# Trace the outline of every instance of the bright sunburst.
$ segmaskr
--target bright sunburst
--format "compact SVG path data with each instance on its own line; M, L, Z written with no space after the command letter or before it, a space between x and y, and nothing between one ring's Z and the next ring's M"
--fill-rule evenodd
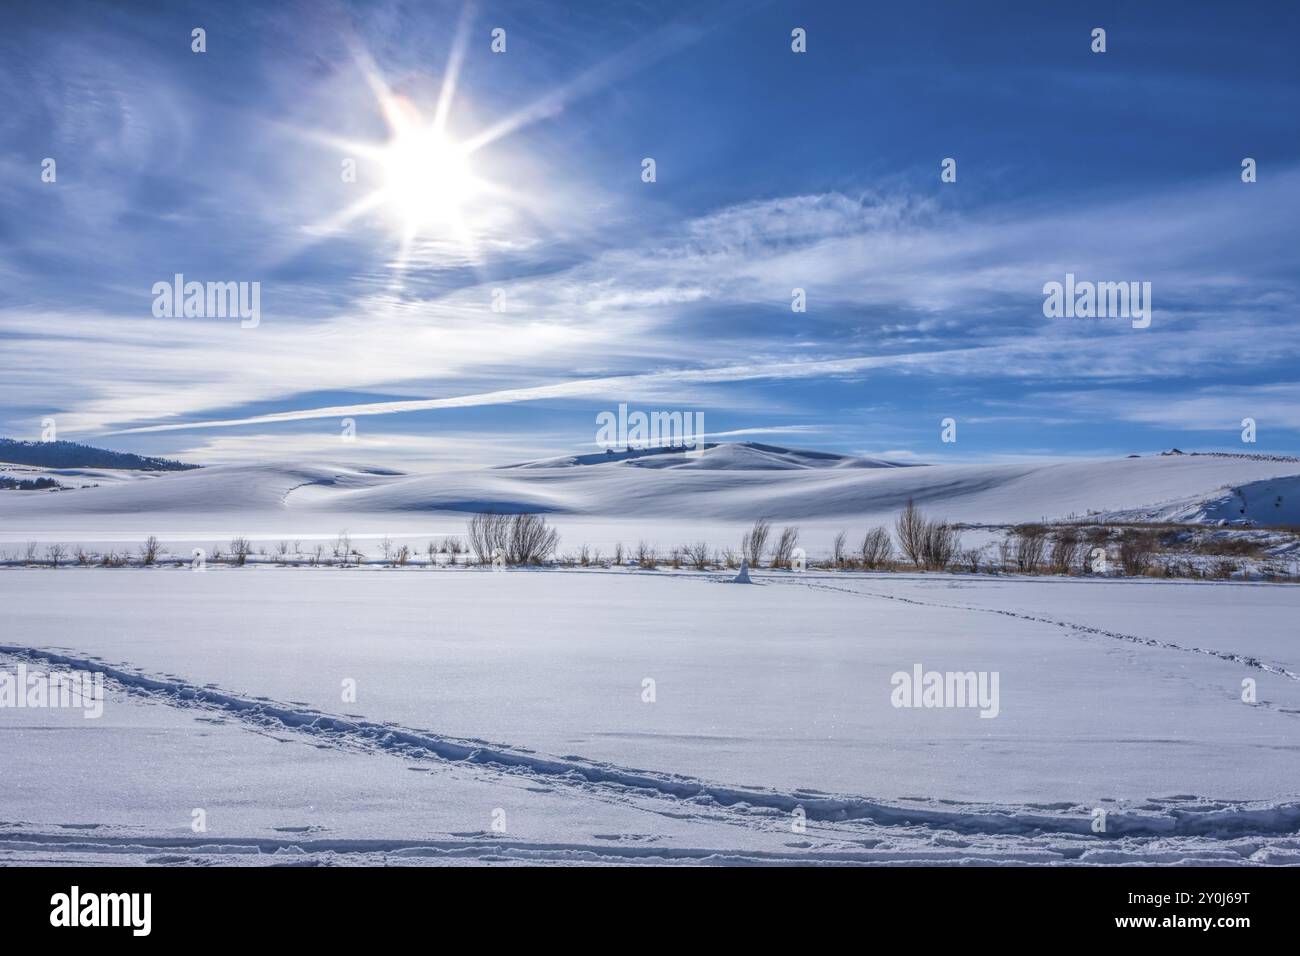
M410 231L418 233L422 230L464 226L463 212L484 190L472 171L469 149L454 141L436 125L423 122L414 109L402 100L394 100L386 109L393 127L391 140L373 153L383 171L382 199L395 217Z

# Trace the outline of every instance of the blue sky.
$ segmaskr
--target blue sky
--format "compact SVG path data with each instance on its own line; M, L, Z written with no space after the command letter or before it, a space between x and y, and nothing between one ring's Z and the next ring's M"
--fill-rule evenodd
M309 456L389 465L488 464L593 449L597 413L618 407L704 412L709 434L854 453L962 461L1148 452L1168 447L1278 453L1300 452L1300 273L1296 259L1300 197L1300 77L1294 54L1300 11L1295 3L953 3L608 3L404 3L6 4L0 59L0 435L34 439L52 416L60 438L205 462ZM1045 319L1042 286L1069 274L1091 281L1150 281L1155 310L1149 329L1118 319ZM154 317L152 286L178 273L190 280L261 282L261 322L253 329L227 317ZM446 154L411 153L405 134L441 119ZM1240 442L1242 418L1257 419L1258 443ZM957 420L957 443L940 442L940 420ZM357 442L340 444L342 418L355 418ZM957 182L939 181L943 158L957 159ZM1257 160L1258 182L1241 182L1242 158ZM806 289L808 312L791 312L791 289ZM1090 51L1092 28L1106 28L1107 52ZM807 53L791 52L793 28L807 30ZM192 28L206 30L206 53L191 52ZM655 158L657 182L642 182L643 158ZM506 30L506 52L491 52L493 28ZM44 158L56 159L57 181L41 181ZM357 161L355 183L339 173L346 158Z

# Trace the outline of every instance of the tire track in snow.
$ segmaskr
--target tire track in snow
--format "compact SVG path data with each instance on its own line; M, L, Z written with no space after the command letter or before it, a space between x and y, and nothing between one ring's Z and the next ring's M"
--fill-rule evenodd
M1068 807L1049 812L1037 807L926 801L897 805L863 797L834 795L812 790L781 791L729 786L680 775L639 770L575 757L558 758L477 740L454 738L395 725L347 718L260 698L247 698L177 679L160 678L38 648L0 644L0 654L75 670L103 673L106 685L175 706L204 708L241 721L254 728L293 731L316 743L347 749L488 768L510 773L529 774L588 793L628 798L657 798L701 814L721 808L750 821L790 815L801 809L807 820L832 824L862 824L998 836L1091 835L1093 822L1089 807ZM1300 834L1300 802L1274 803L1169 798L1109 812L1105 840L1133 836L1289 836Z
M1253 668L1300 683L1300 674L1278 664L1270 664L1252 656L1208 648L1193 647L1057 619L999 608L974 606L922 600L903 596L806 581L782 580L778 583L900 602L913 605L994 614L1032 622L1046 624L1150 647L1211 656L1233 663Z

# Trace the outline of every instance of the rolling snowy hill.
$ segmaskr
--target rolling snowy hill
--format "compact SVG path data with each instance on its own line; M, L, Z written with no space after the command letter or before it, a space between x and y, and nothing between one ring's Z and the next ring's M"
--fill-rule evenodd
M367 517L434 517L481 511L537 511L549 514L625 520L658 518L703 522L738 523L761 517L787 521L888 520L911 498L930 512L958 522L996 524L1097 515L1115 519L1214 521L1248 519L1259 523L1300 524L1300 462L1242 456L1186 455L1041 463L901 466L896 463L747 443L712 445L698 458L681 453L588 455L549 459L506 467L407 474L355 466L283 463L214 466L55 492L10 492L0 495L0 530L69 523L94 527L94 518L163 515L236 523L257 517L330 530Z

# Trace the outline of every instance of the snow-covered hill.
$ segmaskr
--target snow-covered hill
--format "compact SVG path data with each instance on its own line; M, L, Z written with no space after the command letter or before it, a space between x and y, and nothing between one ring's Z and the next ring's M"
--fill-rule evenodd
M911 498L930 512L958 522L995 524L1092 516L1201 521L1248 518L1259 523L1300 524L1300 462L1224 455L1186 455L1061 462L900 467L895 463L746 443L712 445L698 458L680 453L589 455L550 459L508 467L409 474L345 465L279 463L217 466L55 492L6 492L0 495L0 527L34 527L51 522L88 522L94 516L201 516L235 525L256 514L331 529L349 525L349 516L413 516L482 511L524 511L625 520L660 518L707 522L747 522L761 516L777 520L889 520Z

